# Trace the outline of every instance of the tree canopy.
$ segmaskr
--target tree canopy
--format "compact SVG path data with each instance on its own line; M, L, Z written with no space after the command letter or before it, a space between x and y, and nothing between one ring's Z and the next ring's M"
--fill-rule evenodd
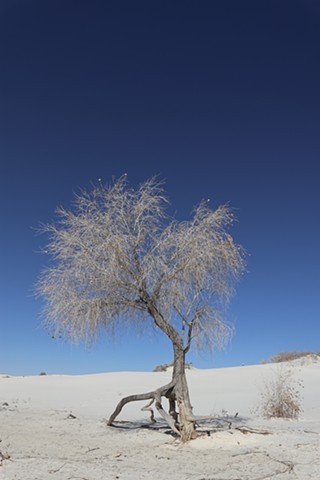
M228 206L221 206L214 210L210 208L208 202L202 201L193 211L191 220L180 222L167 216L167 201L161 184L154 178L146 181L137 189L130 189L125 175L110 186L97 185L90 193L83 191L75 197L72 211L61 207L57 209L58 222L44 227L50 236L46 251L54 261L53 265L44 271L38 285L38 291L46 299L45 324L59 335L65 335L74 341L85 339L89 342L104 326L115 331L118 323L139 321L144 322L150 317L146 296L154 302L165 321L177 330L187 343L193 340L199 348L221 343L228 335L228 327L221 317L221 307L232 296L234 281L245 271L242 248L235 244L227 230L235 219Z

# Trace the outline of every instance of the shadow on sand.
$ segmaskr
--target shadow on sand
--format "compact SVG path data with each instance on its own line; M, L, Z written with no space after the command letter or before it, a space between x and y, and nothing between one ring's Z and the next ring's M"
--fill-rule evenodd
M204 420L200 420L196 422L196 428L199 433L210 435L215 432L237 428L237 427L246 425L250 419L245 417L235 416L227 416L209 418ZM136 430L143 429L156 431L176 437L177 435L171 430L163 419L159 417L154 423L146 420L136 421L118 421L114 422L111 428L127 431L128 430Z

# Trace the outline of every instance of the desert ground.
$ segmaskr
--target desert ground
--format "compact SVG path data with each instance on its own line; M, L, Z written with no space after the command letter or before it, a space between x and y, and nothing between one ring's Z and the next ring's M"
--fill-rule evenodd
M191 397L195 415L213 415L220 418L200 424L201 436L185 445L175 438L161 419L154 424L150 423L148 413L140 410L144 403L133 403L126 406L113 427L106 427L106 420L122 396L149 391L170 381L171 371L134 373L125 372L75 376L47 375L28 377L15 377L4 374L0 375L0 479L11 480L133 480L153 478L159 480L262 480L271 478L277 480L291 480L320 479L320 361L313 358L306 358L295 362L205 370L192 369L187 371ZM297 420L265 419L258 410L264 385L283 368L290 368L299 383L303 410Z

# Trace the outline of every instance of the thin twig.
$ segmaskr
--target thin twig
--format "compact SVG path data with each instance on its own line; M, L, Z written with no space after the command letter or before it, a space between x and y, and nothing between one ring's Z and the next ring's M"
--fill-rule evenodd
M58 468L59 469L53 469L49 470L49 474L56 473L60 471L67 463L65 463Z
M88 453L93 451L98 450L101 448L99 447L94 447L96 448L89 449L84 453Z

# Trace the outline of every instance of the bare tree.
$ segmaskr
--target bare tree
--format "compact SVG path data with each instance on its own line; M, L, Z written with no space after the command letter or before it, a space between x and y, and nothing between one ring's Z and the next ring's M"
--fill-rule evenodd
M154 179L147 180L137 189L130 189L124 175L110 186L105 187L100 184L89 193L83 192L76 196L73 211L59 208L57 212L60 221L45 228L50 237L46 252L53 257L54 265L43 272L38 285L38 292L46 299L45 316L46 326L53 329L56 335L66 336L73 341L80 340L90 340L104 329L115 331L116 327L125 322L139 321L140 326L151 323L167 336L172 345L174 358L172 381L152 392L122 398L109 419L108 426L112 424L126 403L139 400L151 400L147 406L153 420L152 403L173 430L186 442L195 436L195 423L197 419L193 415L185 372L185 357L193 343L197 348L218 346L224 343L228 337L230 330L220 315L221 306L228 300L233 292L234 281L244 272L244 262L241 248L236 245L227 231L234 217L226 206L221 206L215 210L209 209L208 202L202 201L194 211L191 221L179 222L166 216L167 201L161 184ZM169 399L169 413L163 408L162 397Z

